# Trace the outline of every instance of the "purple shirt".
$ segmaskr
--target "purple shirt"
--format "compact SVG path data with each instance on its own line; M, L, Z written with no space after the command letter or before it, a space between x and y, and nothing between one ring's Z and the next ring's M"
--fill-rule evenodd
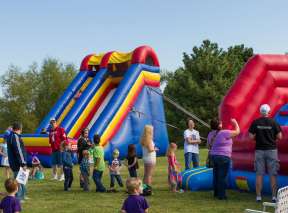
M3 211L3 213L9 213L20 212L21 210L21 206L20 202L16 197L12 196L7 196L3 198L0 204L0 209L4 210Z
M211 155L222 155L224 156L231 157L232 150L232 146L233 142L231 136L231 130L220 130L218 132L211 149L210 152ZM211 141L216 133L215 129L214 131L211 131L208 135L208 142L211 146L212 141Z
M122 208L122 210L124 210L128 213L144 213L147 208L148 210L149 206L146 200L143 196L137 195L129 195L127 199L124 202Z

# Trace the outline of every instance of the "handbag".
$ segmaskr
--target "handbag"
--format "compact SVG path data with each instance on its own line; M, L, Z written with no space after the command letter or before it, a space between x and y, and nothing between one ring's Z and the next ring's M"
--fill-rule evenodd
M210 151L214 143L216 137L219 131L217 131L213 136L211 139L210 150L209 148L208 155L206 161L206 167L209 168L213 168L214 166L212 158L212 155L210 155Z

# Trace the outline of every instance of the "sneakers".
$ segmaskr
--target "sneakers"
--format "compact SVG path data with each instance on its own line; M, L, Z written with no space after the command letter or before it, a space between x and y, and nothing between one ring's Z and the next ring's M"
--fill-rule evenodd
M261 202L262 201L262 197L261 196L257 196L256 198L256 202Z
M30 200L30 199L27 195L26 197L25 195L24 200Z
M272 203L276 203L277 201L277 199L274 195L272 198Z
M57 174L56 175L52 175L54 176L50 179L53 180L58 180Z
M62 174L59 179L59 181L64 181L65 180L64 175L65 174Z

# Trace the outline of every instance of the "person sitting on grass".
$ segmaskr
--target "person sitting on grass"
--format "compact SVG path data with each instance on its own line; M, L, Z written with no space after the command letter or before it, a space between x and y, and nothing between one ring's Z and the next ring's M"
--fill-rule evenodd
M101 138L98 134L94 135L93 140L95 145L93 149L94 171L93 169L93 179L95 183L96 187L96 192L106 192L106 188L103 186L102 181L102 176L105 169L104 152L103 148L100 144Z
M15 196L18 190L18 183L15 179L11 178L10 178L5 181L5 188L8 194L7 196L3 198L0 204L0 208L2 211L0 212L7 213L17 213L21 212L21 204L20 202Z
M136 154L136 146L133 144L129 144L128 149L128 153L126 158L127 162L127 165L130 177L137 177L137 169L139 168L138 161Z
M71 187L73 180L73 164L72 159L71 144L69 143L63 143L62 161L63 165L64 177L64 191L68 191L72 188Z
M117 149L116 148L113 152L113 159L109 164L109 169L111 181L110 182L110 192L117 192L115 188L114 189L115 183L115 178L117 181L119 186L122 187L123 187L123 185L122 180L120 175L121 163L119 159L118 160L119 154L119 150Z
M32 157L32 170L30 175L30 179L36 179L40 180L45 178L44 177L43 168L39 159L36 155L38 153L31 153Z
M80 165L80 170L81 174L80 176L81 180L80 181L80 185L82 184L84 192L85 191L89 191L89 181L90 171L89 154L88 150L83 150L82 153L83 158L82 159Z
M142 192L142 181L138 178L128 178L126 182L126 187L129 195L127 199L124 202L121 211L123 213L148 213L149 204L143 196L141 196Z
M177 162L175 153L177 150L177 145L174 143L170 143L167 153L168 163L168 179L171 190L173 192L183 192L182 188L181 190L180 187L180 186L182 182L182 177L180 173L180 164ZM179 188L179 191L178 190Z

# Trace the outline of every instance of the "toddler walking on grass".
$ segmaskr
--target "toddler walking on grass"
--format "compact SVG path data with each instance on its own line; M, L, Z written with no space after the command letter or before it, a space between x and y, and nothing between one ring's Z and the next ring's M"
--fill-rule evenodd
M113 152L113 160L109 163L110 179L110 192L117 192L115 188L114 189L115 183L115 178L120 187L124 187L123 186L122 180L120 175L121 163L119 159L118 160L119 154L119 150L117 149L116 148Z

